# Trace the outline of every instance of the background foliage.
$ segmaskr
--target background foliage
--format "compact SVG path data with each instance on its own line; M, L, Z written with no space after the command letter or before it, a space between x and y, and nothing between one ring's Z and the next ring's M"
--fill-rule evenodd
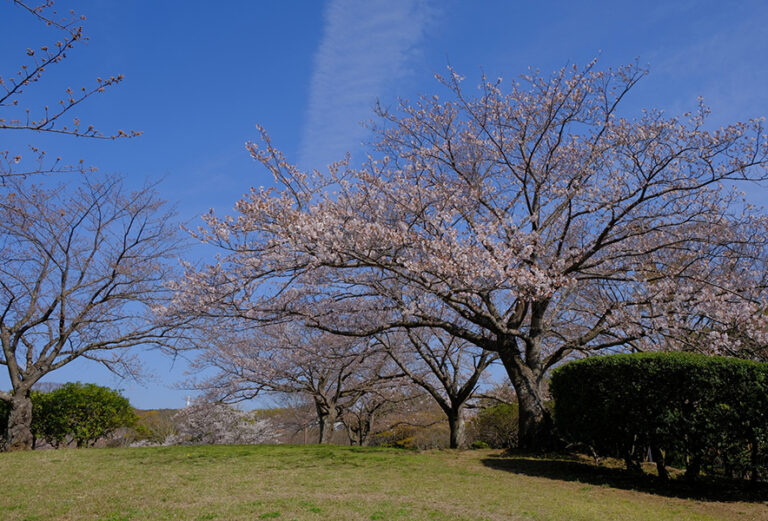
M480 410L476 416L469 423L470 437L473 441L473 446L481 447L484 445L491 448L511 448L517 446L519 411L516 403L499 403Z

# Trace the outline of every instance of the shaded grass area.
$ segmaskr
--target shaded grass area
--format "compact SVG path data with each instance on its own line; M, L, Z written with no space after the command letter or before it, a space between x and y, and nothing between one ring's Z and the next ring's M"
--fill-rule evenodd
M0 455L0 519L5 521L64 520L80 521L207 520L514 520L768 520L768 504L753 498L727 501L701 497L667 497L623 485L610 470L604 479L578 462L504 456L495 451L447 451L413 452L383 449L307 446L208 446L42 451Z
M664 483L657 478L654 463L645 463L644 474L640 475L627 472L622 462L608 461L596 466L589 458L554 456L544 458L511 452L482 458L483 464L490 468L517 474L584 483L598 486L639 491L670 497L720 502L752 502L768 504L768 483L752 483L742 480L731 480L719 478L700 478L692 483L684 480L681 472L672 471L673 476L677 474L676 478Z

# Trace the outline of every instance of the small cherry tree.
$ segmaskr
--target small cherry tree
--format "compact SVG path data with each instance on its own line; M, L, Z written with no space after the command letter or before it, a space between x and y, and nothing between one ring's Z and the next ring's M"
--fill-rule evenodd
M283 323L233 334L233 328L225 330L220 326L211 330L216 332L196 362L198 368L216 370L214 375L194 384L196 388L219 400L236 401L251 399L263 393L296 394L310 398L314 406L318 425L318 443L330 443L334 429L342 414L363 397L393 383L402 376L384 354L368 349L366 341L325 333L304 327L299 323Z
M413 405L424 397L424 391L405 378L382 382L375 388L367 392L354 402L345 408L340 418L346 428L350 444L362 446L369 444L371 440L385 431L389 431L401 425L408 423L409 418L413 415Z
M498 358L495 353L479 349L465 340L452 336L441 330L424 328L399 331L384 332L374 335L377 341L412 383L426 391L437 403L448 419L450 435L449 447L456 448L463 446L465 442L465 425L464 410L468 402L472 399L484 372Z
M273 443L275 439L275 430L270 419L258 419L247 413L236 409L229 405L220 403L200 403L188 407L179 411L173 418L176 428L176 432L167 438L164 443L168 445L180 444L185 445L214 444L256 444Z
M621 102L646 73L635 65L601 72L591 66L566 68L548 77L531 74L509 84L483 79L477 95L468 95L454 71L441 80L449 96L424 96L414 103L403 101L395 111L380 107L371 157L358 169L343 161L326 172L303 172L291 164L262 132L261 143L248 145L252 155L274 175L278 189L254 189L236 204L237 218L209 216L198 236L228 253L218 265L188 273L188 285L181 299L192 299L225 314L268 321L293 316L329 332L364 337L392 329L437 328L499 356L516 391L520 414L520 445L529 449L547 445L552 421L545 403L547 370L568 357L614 349L670 349L694 327L701 332L696 348L714 353L739 348L726 333L737 325L761 345L766 344L765 285L754 287L755 271L766 258L766 216L744 204L732 184L766 179L768 140L760 120L706 130L707 108L675 118L651 109L631 118L620 115Z

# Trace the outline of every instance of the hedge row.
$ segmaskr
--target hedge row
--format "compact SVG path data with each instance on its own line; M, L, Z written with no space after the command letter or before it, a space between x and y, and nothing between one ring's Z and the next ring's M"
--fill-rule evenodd
M758 479L768 468L768 365L743 360L686 353L654 353L617 355L589 358L566 364L552 372L551 390L555 401L555 420L558 430L568 441L582 444L592 449L596 455L623 458L629 468L639 469L642 461L651 454L663 479L667 477L666 465L686 467L686 478L694 479L702 471Z

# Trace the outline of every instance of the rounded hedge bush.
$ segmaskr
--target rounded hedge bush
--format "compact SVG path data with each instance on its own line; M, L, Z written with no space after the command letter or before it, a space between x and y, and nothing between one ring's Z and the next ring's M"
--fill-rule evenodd
M743 477L749 475L756 480L768 467L768 365L744 360L687 353L642 353L594 357L564 364L552 373L551 390L555 403L554 415L557 429L566 440L587 446L596 455L623 458L629 468L639 469L642 461L651 454L663 479L667 477L666 465L685 467L687 477L693 479L703 470Z
M100 439L108 436L121 427L131 427L136 424L137 418L133 409L128 400L119 391L93 384L68 383L57 389L48 393L38 393L37 397L33 397L33 433L38 437L57 447L71 439L78 447L91 446Z
M93 384L84 384L77 382L66 384L50 392L32 391L30 395L33 407L31 428L35 441L43 439L55 448L73 441L78 447L91 446L97 441L110 435L121 427L134 427L137 422L137 417L127 398L123 397L119 391ZM10 412L10 407L8 403L0 401L0 436L6 431Z

